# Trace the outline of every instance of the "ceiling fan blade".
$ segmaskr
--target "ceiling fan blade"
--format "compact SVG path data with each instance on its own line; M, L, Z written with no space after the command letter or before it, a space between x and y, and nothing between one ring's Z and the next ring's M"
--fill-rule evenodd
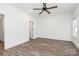
M47 8L48 9L58 8L57 7L59 6L55 6Z
M43 3L43 6L46 7L46 3Z
M33 8L33 10L43 10L40 8Z
M39 13L39 15L42 14L43 10Z
M44 10L49 14L51 14L48 10Z

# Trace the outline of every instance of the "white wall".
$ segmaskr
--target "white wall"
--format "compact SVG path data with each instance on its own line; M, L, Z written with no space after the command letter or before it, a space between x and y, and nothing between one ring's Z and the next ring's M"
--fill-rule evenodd
M19 10L14 7L7 4L0 4L0 13L5 15L4 20L4 31L5 33L4 37L5 49L12 47L17 45L28 41L29 39L29 22L30 16L29 15L25 13L20 10Z
M78 19L78 22L77 27L78 25L77 30L77 36L75 37L73 37L73 42L79 49L79 4L76 9L75 9L73 13L73 17ZM73 20L74 20L74 19L73 18Z
M35 36L37 37L48 38L53 39L64 40L71 41L72 37L72 14L65 14L63 15L49 16L43 17L36 20L38 20L37 23L38 27L37 25L37 31Z

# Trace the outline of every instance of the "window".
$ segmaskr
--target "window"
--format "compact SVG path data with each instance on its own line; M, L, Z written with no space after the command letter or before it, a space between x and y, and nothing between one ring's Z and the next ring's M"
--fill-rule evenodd
M78 21L76 17L73 21L73 36L76 37L77 37L77 21Z

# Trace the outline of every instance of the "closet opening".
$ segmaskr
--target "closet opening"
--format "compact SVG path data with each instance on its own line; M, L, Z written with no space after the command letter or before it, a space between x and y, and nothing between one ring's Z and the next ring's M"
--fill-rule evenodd
M2 14L0 14L0 49L4 49L4 22L3 24L4 19L4 15Z

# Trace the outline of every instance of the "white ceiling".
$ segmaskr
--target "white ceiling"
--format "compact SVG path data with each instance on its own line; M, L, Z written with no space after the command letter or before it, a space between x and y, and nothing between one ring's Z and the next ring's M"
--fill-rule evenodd
M39 15L38 15L40 12L40 10L33 10L33 8L42 8L42 3L11 3L9 4L21 10L30 14L38 17L39 16L44 16L48 15L45 11L43 14ZM76 7L77 7L78 3L47 3L47 7L51 7L57 5L58 7L59 8L49 10L51 13L51 15L56 15L68 13L72 13Z

